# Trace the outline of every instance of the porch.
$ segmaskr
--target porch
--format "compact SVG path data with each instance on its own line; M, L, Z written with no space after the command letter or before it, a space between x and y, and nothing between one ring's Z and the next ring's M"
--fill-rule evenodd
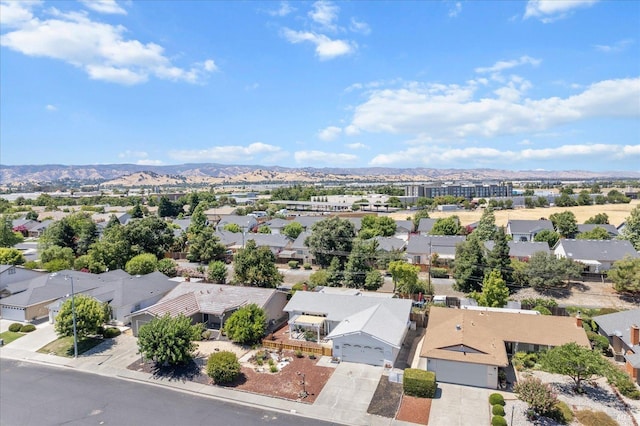
M270 349L290 351L297 351L299 350L304 353L311 353L322 356L332 356L332 342L324 340L316 341L317 342L301 339L300 340L298 332L294 331L293 336L290 330L290 326L285 326L277 330L262 341L263 346Z

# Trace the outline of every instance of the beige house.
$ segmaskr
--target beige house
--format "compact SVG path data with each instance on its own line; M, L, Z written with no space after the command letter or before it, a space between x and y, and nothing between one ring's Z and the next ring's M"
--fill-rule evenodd
M432 307L430 311L428 327L424 338L419 347L419 358L415 367L435 372L437 381L489 388L498 388L498 370L509 366L509 356L519 351L533 352L571 342L575 342L584 347L591 347L580 319L568 317L547 316L494 308L456 309L437 307Z

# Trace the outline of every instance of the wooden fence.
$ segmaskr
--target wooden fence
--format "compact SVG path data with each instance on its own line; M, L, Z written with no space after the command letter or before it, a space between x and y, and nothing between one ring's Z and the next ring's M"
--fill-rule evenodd
M265 339L262 342L263 347L270 349L280 350L285 351L296 351L300 350L304 353L311 353L322 356L332 356L332 348L328 347L323 347L316 344L312 344L304 342L297 343L282 342Z

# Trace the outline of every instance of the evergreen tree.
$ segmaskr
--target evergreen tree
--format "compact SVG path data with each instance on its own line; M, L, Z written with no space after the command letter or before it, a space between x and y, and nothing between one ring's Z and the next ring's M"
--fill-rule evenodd
M348 220L334 216L318 222L313 225L311 235L306 239L305 244L310 250L321 267L327 267L335 256L340 260L341 265L345 263L348 256L351 251L355 234L355 229L353 223Z
M501 276L501 272L497 269L492 271L484 277L481 293L475 293L479 306L496 307L501 308L505 306L507 303L509 295L509 290Z
M486 241L493 240L496 232L496 228L495 217L493 210L490 206L484 209L484 210L477 227L473 232L476 237L480 241Z
M268 247L257 247L255 240L249 240L244 249L240 249L236 255L234 261L235 281L240 284L259 287L275 288L283 282L283 277L278 270L275 263L275 256Z
M153 361L159 366L169 365L173 366L181 364L185 364L191 360L196 349L197 348L193 341L200 338L202 331L202 324L192 325L191 319L180 314L176 317L171 317L168 313L165 316L154 319L148 323L141 326L138 335L138 346L140 352L144 357Z
M630 241L631 243L637 251L640 251L640 206L636 206L631 212L629 217L626 218L625 225L621 233L620 238Z
M499 270L502 279L509 284L513 282L511 266L510 250L504 229L502 226L498 231L495 232L494 239L494 246L487 256L487 265L490 270Z
M483 251L479 241L472 235L463 243L457 245L456 249L454 275L455 281L454 288L459 291L467 293L481 290L482 284L484 277L484 269L485 261Z
M354 243L353 248L346 263L344 273L344 283L346 287L355 288L361 288L365 285L367 273L372 270L372 265L375 260L376 241L364 241L360 239L356 239Z

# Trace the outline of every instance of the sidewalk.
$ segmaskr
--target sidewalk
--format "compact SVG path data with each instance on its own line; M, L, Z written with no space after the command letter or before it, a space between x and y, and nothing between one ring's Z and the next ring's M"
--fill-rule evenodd
M247 406L283 412L326 421L338 424L384 426L388 425L399 426L412 424L365 413L368 406L353 407L347 413L322 403L322 396L325 392L330 395L335 392L328 382L314 405L271 397L214 386L164 378L157 378L147 373L130 370L126 368L139 358L137 341L134 337L124 334L105 342L75 359L34 352L56 338L52 325L43 327L5 346L0 348L0 358L32 362L66 368L71 368L89 373L141 382L156 386L162 386L176 390Z

